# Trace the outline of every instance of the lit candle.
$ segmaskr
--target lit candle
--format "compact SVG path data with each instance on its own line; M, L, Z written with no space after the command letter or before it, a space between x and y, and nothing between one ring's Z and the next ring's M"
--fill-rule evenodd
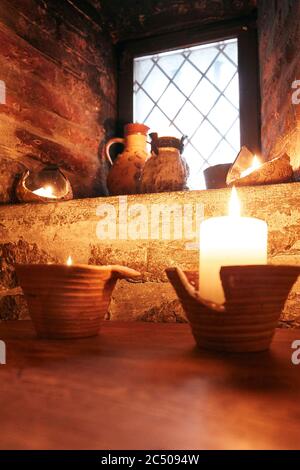
M71 266L73 263L72 257L70 256L69 256L66 262L67 267L68 266Z
M266 222L260 219L240 216L240 203L235 188L232 189L228 216L210 218L202 222L200 226L200 255L199 278L199 292L202 298L218 303L223 303L225 299L220 277L220 267L225 266L263 264L267 264L267 244L268 230Z
M256 155L254 155L253 159L252 164L251 166L240 173L240 176L241 178L247 176L252 173L252 172L256 170L261 166L261 162L260 161Z
M42 197L50 198L55 199L56 197L51 186L45 186L47 187L42 187L32 192L35 194Z

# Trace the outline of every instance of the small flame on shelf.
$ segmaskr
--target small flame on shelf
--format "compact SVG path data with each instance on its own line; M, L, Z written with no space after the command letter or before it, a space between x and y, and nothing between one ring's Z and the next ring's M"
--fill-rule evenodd
M45 186L47 187L42 187L32 192L35 194L42 197L49 198L53 198L51 199L57 198L55 195L51 186Z
M235 217L239 217L241 212L241 206L239 198L235 187L233 186L231 193L229 204L229 215Z
M258 169L261 165L261 163L259 159L255 154L253 158L252 164L250 167L245 170L241 172L240 176L241 178L247 176L253 172L254 171Z
M70 256L69 256L66 262L67 266L71 266L73 263L72 257Z

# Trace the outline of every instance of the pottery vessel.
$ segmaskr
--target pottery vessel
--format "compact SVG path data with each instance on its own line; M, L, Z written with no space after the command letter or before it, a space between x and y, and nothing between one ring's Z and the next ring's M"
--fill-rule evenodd
M178 268L171 268L166 270L168 277L174 288L183 307L191 327L194 338L199 348L218 351L239 352L251 352L267 350L270 345L285 302L293 285L296 281L300 273L300 266L251 265L253 266L227 266L221 268L220 275L226 299L224 305L211 303L200 297L197 288L198 272L185 273Z
M187 190L187 180L189 173L187 164L182 154L184 147L184 143L185 137L178 139L174 137L160 137L155 133L149 135L152 139L151 146L151 156L146 162L141 177L141 193L153 193L175 191Z
M236 159L229 170L227 175L226 182L228 186L251 186L271 184L285 183L293 181L293 169L290 162L290 157L285 153L276 158L265 162L261 162L261 166L260 166L249 174L243 177L242 173L252 165L254 155L248 150L246 146L243 146L240 151Z
M41 264L25 265L19 264L15 266L18 278L28 304L29 312L37 333L39 337L53 339L80 338L94 336L99 333L101 322L106 314L108 309L113 289L118 279L125 278L133 278L140 275L137 271L121 266L104 266Z
M18 182L16 189L16 195L19 202L35 202L44 203L71 200L73 197L73 191L70 182L63 172L55 165L50 165L39 171L32 171L28 170L24 172ZM42 195L37 194L33 192L42 188L48 188L50 187L53 193L53 197L45 197Z
M232 165L231 163L226 163L224 164L220 164L216 165L206 168L203 172L205 180L206 185L206 189L220 189L225 188L227 187L226 180L228 172L230 169Z
M108 141L105 149L107 158L111 166L107 180L107 185L110 195L121 195L138 194L140 191L140 179L142 171L146 161L150 155L147 146L147 133L149 128L143 124L132 123L126 125L124 128L124 138L114 138ZM110 154L111 146L116 143L123 144L124 148L123 152L119 154L114 162L112 160Z

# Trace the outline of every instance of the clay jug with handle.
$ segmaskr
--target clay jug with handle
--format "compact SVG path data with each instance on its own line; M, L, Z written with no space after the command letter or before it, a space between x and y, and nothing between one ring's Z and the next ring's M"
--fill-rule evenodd
M140 179L142 171L146 161L150 155L147 149L147 133L149 129L146 125L137 123L131 123L124 126L124 138L114 138L108 141L105 149L107 158L111 165L107 180L107 185L110 195L121 195L136 194L140 192ZM118 155L113 163L110 154L110 147L116 143L121 143L125 146L123 152Z

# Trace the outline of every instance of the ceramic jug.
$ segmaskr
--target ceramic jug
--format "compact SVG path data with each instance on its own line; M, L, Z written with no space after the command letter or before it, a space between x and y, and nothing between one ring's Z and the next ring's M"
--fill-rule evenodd
M105 149L107 158L111 165L107 180L107 185L110 195L121 195L136 194L140 192L140 179L142 170L149 155L147 148L147 133L149 129L146 125L137 123L131 123L124 126L124 138L114 138L108 141ZM112 160L110 154L110 147L116 143L120 143L124 145L124 148L123 152L119 154L114 162Z
M189 173L188 166L182 154L184 146L185 135L180 139L170 136L158 137L157 133L152 133L150 136L152 140L151 145L151 156L147 161L143 169L141 179L141 193L150 193L174 191L181 191L187 189L187 180Z

